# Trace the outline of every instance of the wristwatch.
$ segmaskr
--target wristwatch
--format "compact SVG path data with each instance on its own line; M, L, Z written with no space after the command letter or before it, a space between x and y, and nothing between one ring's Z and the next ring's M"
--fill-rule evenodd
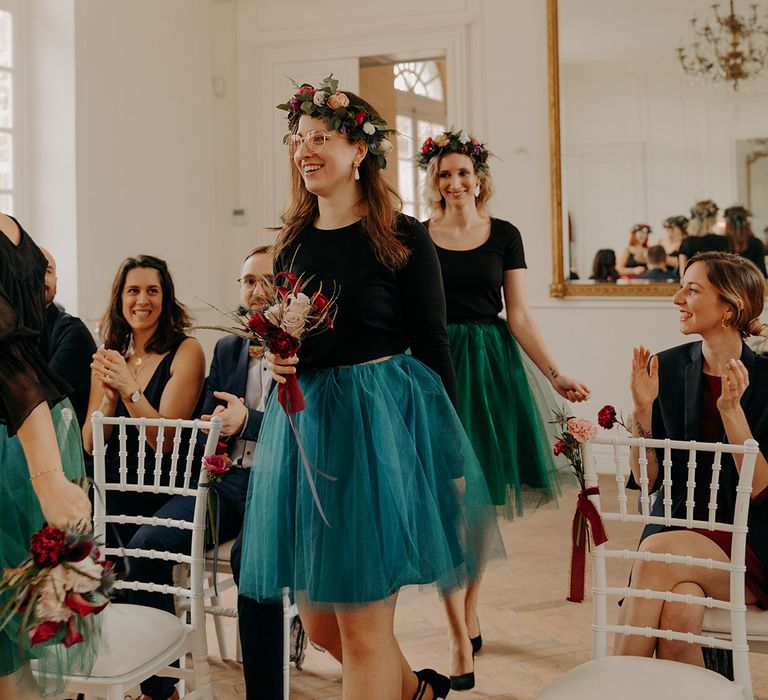
M130 402L132 403L136 403L141 399L142 393L140 389L136 389L130 397Z

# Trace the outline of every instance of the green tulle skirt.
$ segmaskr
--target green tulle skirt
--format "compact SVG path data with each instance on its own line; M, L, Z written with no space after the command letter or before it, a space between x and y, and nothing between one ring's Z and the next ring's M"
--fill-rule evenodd
M17 566L27 557L31 535L43 526L44 519L39 502L32 488L27 463L19 437L9 437L5 424L0 426L0 570ZM12 674L32 659L37 659L36 667L45 690L53 691L60 690L62 675L71 670L86 671L93 662L96 635L67 649L62 644L44 644L32 646L19 641L19 614L0 634L0 675ZM83 456L79 425L69 400L64 400L51 409L63 466L68 479L73 479L84 476Z
M574 483L567 464L556 460L552 451L556 430L552 423L557 402L548 381L520 349L506 322L500 319L490 324L476 323L449 324L448 331L457 382L457 411L485 474L491 498L500 513L508 517L522 515L525 511L557 498L563 485Z

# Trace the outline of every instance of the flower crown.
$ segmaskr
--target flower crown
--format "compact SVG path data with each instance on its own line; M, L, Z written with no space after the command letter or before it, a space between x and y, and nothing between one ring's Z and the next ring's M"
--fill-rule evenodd
M703 221L708 218L717 216L719 209L716 203L710 200L708 200L695 205L690 211L692 219L696 219Z
M749 222L749 220L752 216L752 214L749 210L742 206L737 205L725 209L724 214L724 218L732 221L737 224L743 225Z
M464 135L461 130L455 132L452 128L447 131L441 133L434 137L429 137L423 142L420 152L417 157L418 166L425 170L432 159L450 153L458 153L469 156L473 161L476 172L488 172L487 160L491 154L485 144L481 143L477 138L470 135Z
M677 227L683 230L685 230L688 224L689 220L688 218L682 215L674 215L676 216L671 216L665 219L665 225L669 227Z
M642 223L639 224L634 224L630 232L633 234L637 232L643 231L650 236L652 229L650 225Z
M299 85L294 82L297 90L287 103L277 105L277 108L288 112L289 130L283 140L285 144L298 125L300 117L304 115L324 120L331 131L336 130L352 142L363 141L368 145L369 151L379 169L386 169L386 158L392 149L392 145L386 135L394 132L381 117L371 114L369 107L361 103L352 102L350 98L345 92L338 90L339 81L333 78L332 74L322 80L317 89L306 83ZM352 100L360 99L352 96Z

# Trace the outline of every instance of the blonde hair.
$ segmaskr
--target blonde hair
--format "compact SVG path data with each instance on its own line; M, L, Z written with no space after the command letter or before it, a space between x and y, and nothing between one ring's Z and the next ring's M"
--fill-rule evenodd
M423 190L424 197L433 215L442 213L445 209L445 201L440 193L438 183L440 162L445 155L451 155L446 153L438 157L432 158L426 168L426 175ZM474 160L466 154L465 156L472 164L473 171L478 179L480 187L480 194L475 198L477 209L483 213L487 213L488 203L495 193L495 187L489 170L479 171L475 168Z
M732 315L728 322L744 337L755 336L766 336L766 326L760 319L764 306L764 298L766 290L765 279L755 264L740 255L722 252L705 252L694 255L688 262L687 267L698 262L705 264L708 281L715 287L722 301L731 308Z
M687 234L694 237L702 236L713 233L717 223L717 214L719 210L718 205L712 200L703 200L696 203L690 210L691 218L687 227Z

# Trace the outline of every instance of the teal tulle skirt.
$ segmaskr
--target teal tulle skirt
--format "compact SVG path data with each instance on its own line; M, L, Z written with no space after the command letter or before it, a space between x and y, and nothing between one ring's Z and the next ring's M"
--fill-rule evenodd
M448 331L457 382L457 411L483 469L492 501L503 515L510 517L522 515L524 511L557 498L563 485L575 483L566 462L557 462L552 452L556 430L552 423L557 402L548 381L520 349L506 322L501 319L492 323L471 323L449 324Z
M435 583L443 590L458 587L477 577L488 559L503 556L503 547L482 471L439 377L419 361L404 354L384 361L307 373L298 377L306 402L305 410L295 415L296 426L312 468L317 496L329 523L325 523L313 496L294 432L273 392L266 409L251 475L243 536L240 593L261 600L280 599L284 587L312 605L362 604L387 598L405 585Z
M0 425L0 570L18 565L27 558L31 535L43 526L44 518L37 498L32 488L27 464L19 437L9 437L5 425ZM0 634L0 675L7 675L16 671L32 659L37 659L37 667L42 685L49 690L60 690L61 676L70 670L86 671L94 661L95 636L87 641L76 644L67 649L61 644L44 644L32 646L27 643L19 644L19 623L21 615L17 615L18 620L13 620ZM69 399L57 404L51 411L62 461L67 477L73 479L84 476L83 456L79 425Z

